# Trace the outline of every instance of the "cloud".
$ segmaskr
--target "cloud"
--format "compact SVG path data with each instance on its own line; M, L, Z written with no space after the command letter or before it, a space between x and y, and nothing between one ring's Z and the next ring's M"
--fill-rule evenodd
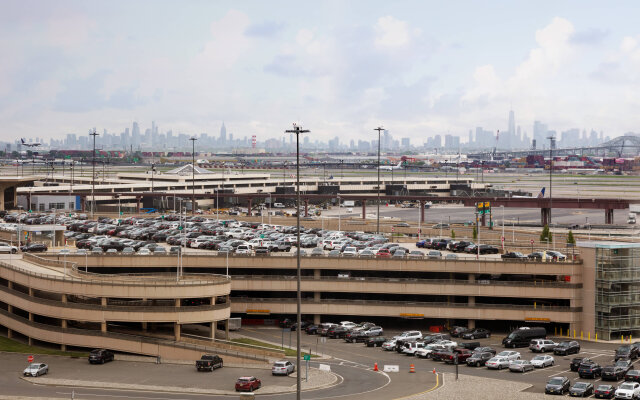
M572 44L581 45L593 45L598 44L608 37L610 33L609 30L605 30L596 28L590 28L588 29L574 32L571 36L570 40Z
M397 19L391 16L386 16L378 19L375 29L376 33L375 44L382 47L395 47L408 45L411 38L411 35L408 23Z
M250 24L245 30L244 33L246 36L262 38L272 38L279 34L284 28L285 24L280 22L270 21L263 21Z

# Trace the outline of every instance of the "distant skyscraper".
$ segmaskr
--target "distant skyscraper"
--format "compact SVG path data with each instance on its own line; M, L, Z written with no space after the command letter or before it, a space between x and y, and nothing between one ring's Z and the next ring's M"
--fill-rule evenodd
M219 140L222 144L226 143L226 134L227 136L226 128L224 122L223 122L221 127L220 129L220 133Z
M131 134L132 136L132 143L135 147L136 146L140 144L140 131L138 123L134 121L132 125L132 130Z

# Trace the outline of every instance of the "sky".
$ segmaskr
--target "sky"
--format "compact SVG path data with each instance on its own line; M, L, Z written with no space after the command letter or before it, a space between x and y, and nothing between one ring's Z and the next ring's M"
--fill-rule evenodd
M506 129L509 109L515 110L516 123L531 136L534 119L559 132L573 128L602 130L611 137L638 130L640 75L640 4L634 1L407 1L194 1L0 0L0 141L13 141L19 137L61 138L68 133L86 134L92 127L118 134L136 120L144 130L154 120L162 132L171 129L175 133L218 135L222 121L237 138L256 134L259 140L280 136L294 121L311 130L312 139L371 140L378 135L373 129L381 124L397 138L409 137L419 145L429 136L448 133L466 138L470 129L480 126L488 130Z

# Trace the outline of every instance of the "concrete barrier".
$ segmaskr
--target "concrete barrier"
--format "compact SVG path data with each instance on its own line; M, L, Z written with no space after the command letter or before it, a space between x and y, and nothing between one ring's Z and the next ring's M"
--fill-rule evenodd
M331 369L330 365L324 364L320 364L319 366L319 370L321 371L325 371L330 372L331 370Z
M383 372L399 372L399 366L397 365L384 365L383 370Z

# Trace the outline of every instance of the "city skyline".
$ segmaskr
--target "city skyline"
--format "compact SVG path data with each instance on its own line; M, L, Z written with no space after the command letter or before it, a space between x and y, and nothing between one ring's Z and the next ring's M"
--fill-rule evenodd
M133 121L162 126L164 131L194 135L215 133L224 120L238 138L282 139L283 131L295 120L312 129L314 139L329 143L337 136L347 144L373 140L372 128L384 124L401 144L405 137L414 145L449 136L448 148L478 133L487 139L499 130L510 147L524 145L523 136L535 137L535 121L558 133L578 129L580 137L592 131L613 137L636 130L635 109L640 36L632 21L636 4L624 1L614 9L596 2L482 4L463 2L455 5L410 1L394 6L381 2L326 2L313 8L281 0L270 6L259 2L188 2L180 6L170 2L134 2L88 3L76 1L47 2L35 1L8 1L2 17L0 48L7 57L0 71L0 141L11 144L18 137L62 140L68 134L82 135L92 126L118 135ZM513 124L506 115L510 109L517 113Z

